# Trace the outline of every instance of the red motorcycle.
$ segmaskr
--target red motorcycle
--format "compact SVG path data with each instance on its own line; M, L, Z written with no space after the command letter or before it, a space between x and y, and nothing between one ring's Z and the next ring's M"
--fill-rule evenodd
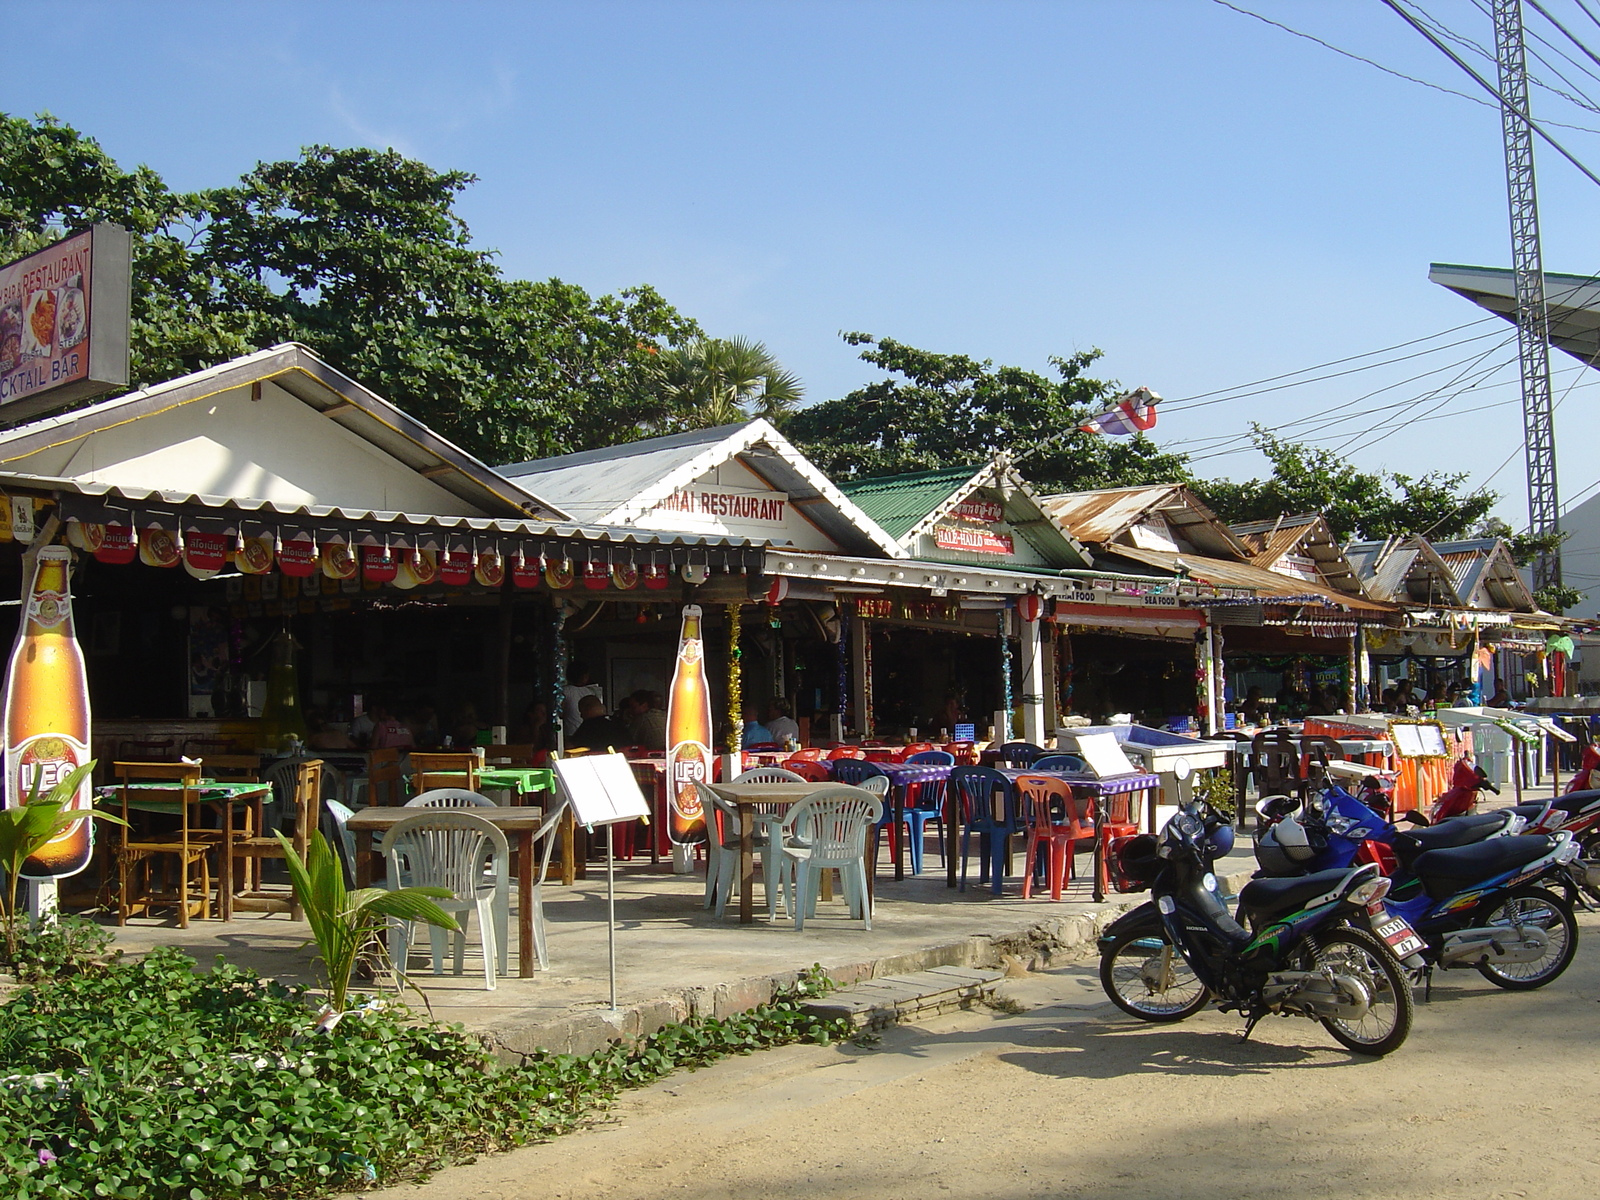
M1452 772L1451 787L1439 796L1430 810L1426 823L1431 825L1470 812L1475 804L1479 790L1487 790L1498 796L1499 791L1481 767L1463 757L1455 762Z

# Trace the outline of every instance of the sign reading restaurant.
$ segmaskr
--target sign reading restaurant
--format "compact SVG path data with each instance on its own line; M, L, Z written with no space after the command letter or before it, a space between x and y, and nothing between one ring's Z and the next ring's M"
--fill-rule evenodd
M126 230L103 222L0 269L0 409L6 419L18 419L128 385L129 378L130 278L131 241Z
M749 492L713 486L697 485L676 491L658 502L651 510L651 514L674 514L770 524L782 524L787 517L788 499L786 492Z

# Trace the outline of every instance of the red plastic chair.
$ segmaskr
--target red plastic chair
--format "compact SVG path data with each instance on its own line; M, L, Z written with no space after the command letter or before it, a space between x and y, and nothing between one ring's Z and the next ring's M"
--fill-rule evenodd
M979 765L979 754L976 744L972 742L953 742L945 745L943 749L953 755L958 765Z
M872 746L864 747L861 757L867 761L883 763L899 762L898 748L885 746Z
M936 748L931 742L917 742L905 746L897 751L894 760L896 762L904 762L912 755L920 752L932 750Z
M842 759L865 759L865 752L858 746L841 745L832 748L828 752L826 758L830 761L836 761Z
M784 763L784 768L794 773L802 776L806 780L816 782L828 782L832 780L832 773L824 763L811 760L800 760L790 759Z
M826 759L828 751L821 747L811 747L799 750L793 753L785 763L791 763L797 761L821 761Z
M1049 880L1052 900L1059 901L1065 881L1074 876L1074 858L1080 841L1085 843L1084 849L1093 849L1095 834L1091 801L1087 795L1078 795L1068 782L1058 777L1022 775L1015 780L1027 828L1027 849L1024 868L1022 894L1024 899L1031 898L1035 876L1035 866L1041 845L1047 846L1049 853Z

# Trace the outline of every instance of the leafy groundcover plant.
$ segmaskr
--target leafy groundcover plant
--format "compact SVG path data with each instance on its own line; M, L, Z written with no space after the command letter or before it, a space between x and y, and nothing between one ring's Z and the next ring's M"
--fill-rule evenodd
M697 1020L667 1028L634 1046L615 1044L590 1056L539 1055L516 1067L498 1063L477 1038L457 1028L417 1020L401 1004L374 1001L352 1009L331 1033L314 1032L320 997L221 963L205 973L176 949L160 949L136 962L104 962L24 989L0 1009L0 1196L147 1200L314 1196L413 1178L469 1155L516 1146L565 1131L625 1088L646 1084L680 1067L698 1067L728 1055L799 1041L827 1042L851 1033L846 1022L813 1018L800 1005L827 986L818 967L773 1003L725 1020Z

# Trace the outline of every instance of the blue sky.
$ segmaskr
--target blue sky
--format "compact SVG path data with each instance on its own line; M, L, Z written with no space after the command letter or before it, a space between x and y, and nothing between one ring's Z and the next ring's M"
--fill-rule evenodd
M874 377L836 334L854 329L1043 370L1049 355L1099 347L1101 376L1151 386L1173 401L1438 333L1481 314L1426 280L1430 260L1504 265L1510 257L1497 111L1393 78L1206 0L1030 3L401 3L51 4L3 0L10 27L41 22L49 43L10 58L0 82L0 111L50 111L96 138L126 166L145 161L180 189L216 184L312 142L385 146L481 177L460 205L476 236L515 276L559 276L599 292L648 281L713 333L760 337L823 400ZM1519 444L1520 420L1510 369L1368 447L1339 436L1360 464L1410 472L1449 467L1487 478ZM1481 325L1430 344L1497 335L1390 367L1164 416L1156 440L1188 444L1349 404L1368 391L1488 351L1482 367L1513 361L1509 326ZM1460 73L1376 0L1315 4L1241 0L1245 6L1412 75L1471 91ZM1600 190L1541 149L1541 203L1549 270L1600 271ZM1597 479L1593 386L1578 386L1557 414L1564 496ZM1487 44L1489 22L1470 0L1428 0L1428 11L1456 31ZM1494 479L1508 520L1524 519L1520 455ZM1245 451L1202 460L1203 473L1260 473L1261 458ZM1535 114L1600 127L1600 117L1538 93ZM1566 0L1551 0L1576 33L1600 48L1600 30ZM1395 403L1422 395L1456 373L1447 370L1382 394ZM1556 130L1579 155L1600 165L1600 135ZM1557 395L1580 376L1558 357Z

